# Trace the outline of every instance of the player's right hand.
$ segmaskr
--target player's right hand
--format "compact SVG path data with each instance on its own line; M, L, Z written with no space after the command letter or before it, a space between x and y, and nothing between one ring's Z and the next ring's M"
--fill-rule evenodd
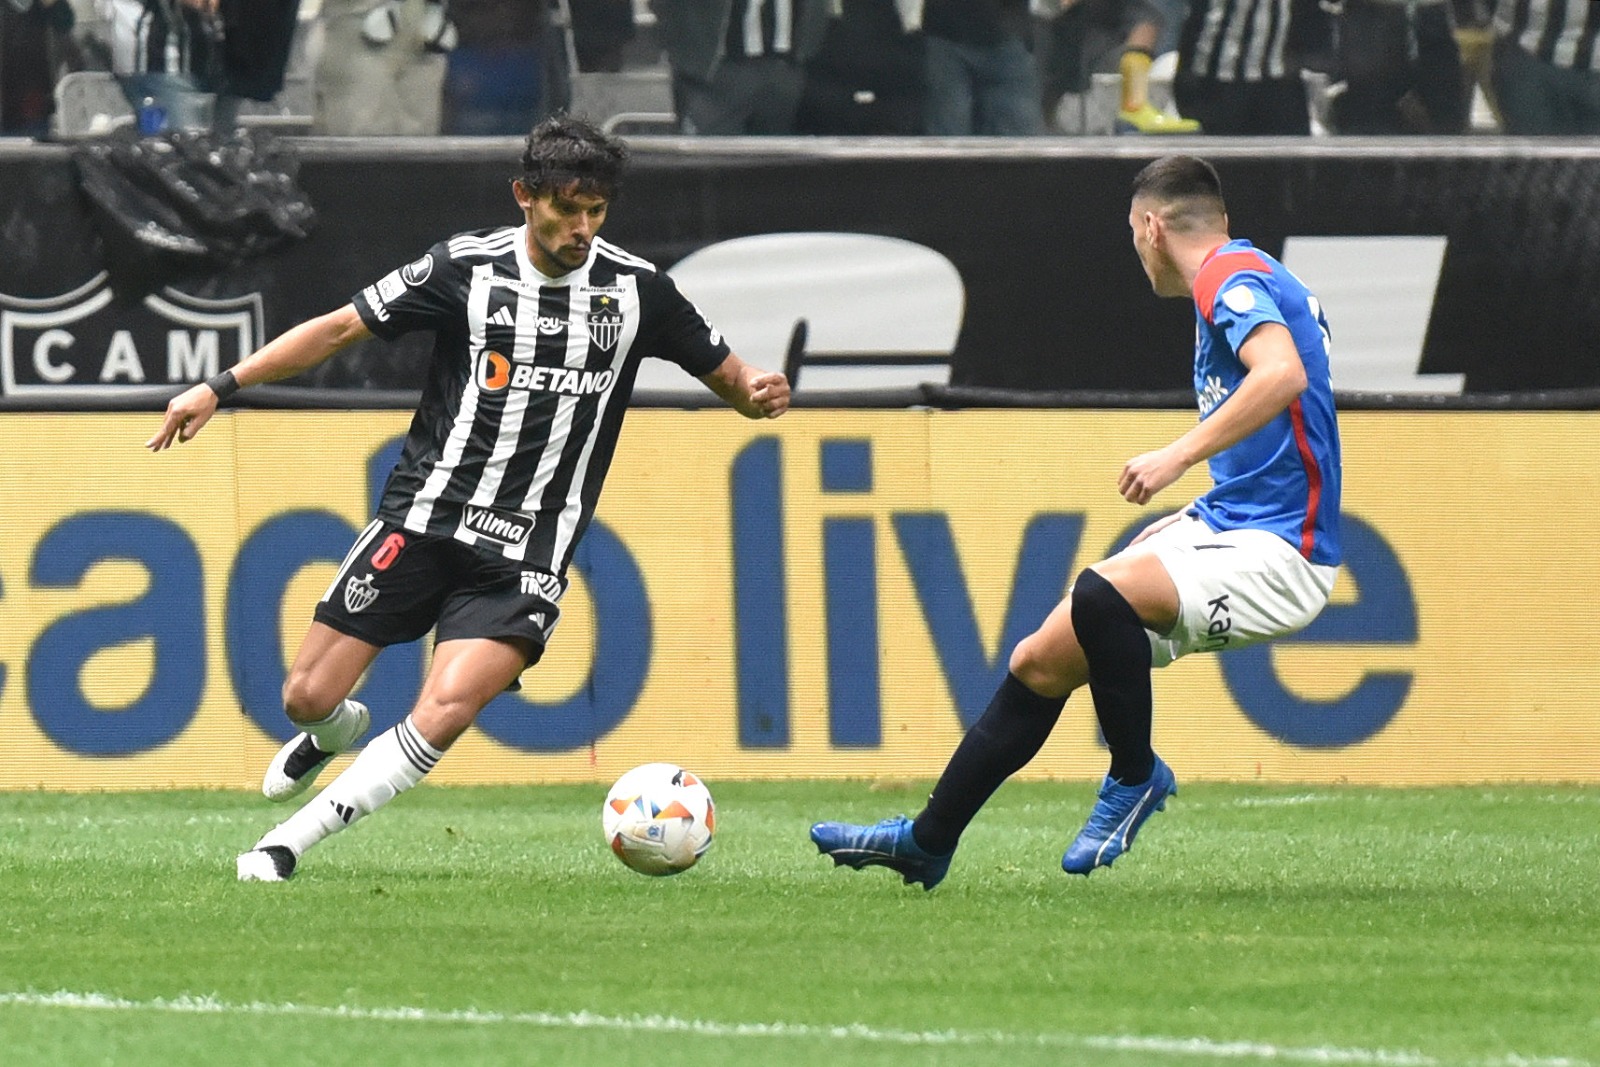
M1178 480L1188 469L1189 464L1181 459L1173 446L1169 446L1137 456L1127 461L1119 478L1118 486L1119 492L1127 501L1141 505L1148 503L1155 495Z
M171 401L167 407L164 420L160 430L145 443L145 447L154 452L162 451L175 443L184 443L193 438L215 413L218 405L218 395L208 384L200 383L180 394Z

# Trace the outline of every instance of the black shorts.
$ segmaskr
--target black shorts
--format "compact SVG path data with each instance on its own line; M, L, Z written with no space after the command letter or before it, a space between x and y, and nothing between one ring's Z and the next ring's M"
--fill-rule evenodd
M414 641L434 629L436 642L473 638L522 638L533 646L528 665L537 663L559 618L558 602L567 585L563 579L542 571L525 569L516 561L482 552L452 538L417 534L384 520L374 520L355 542L315 610L316 621L379 647Z

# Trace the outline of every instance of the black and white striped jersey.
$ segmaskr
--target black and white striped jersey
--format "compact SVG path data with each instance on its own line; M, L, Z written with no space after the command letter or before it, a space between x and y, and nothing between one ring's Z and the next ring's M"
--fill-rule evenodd
M1564 68L1600 72L1600 5L1589 0L1498 0L1494 16L1494 27L1498 36L1509 39L1524 51L1547 63Z
M1299 62L1293 55L1297 43L1294 22L1324 18L1314 2L1303 0L1192 0L1179 40L1180 71L1187 75L1223 82L1256 82L1299 77Z
M613 453L642 356L671 359L695 377L712 372L729 353L729 347L690 301L654 265L596 237L586 265L558 279L542 275L528 259L526 227L508 227L456 235L355 295L352 302L369 330L387 340L418 329L437 331L428 376L399 461L384 490L378 515L415 532L446 536L562 577L594 511Z

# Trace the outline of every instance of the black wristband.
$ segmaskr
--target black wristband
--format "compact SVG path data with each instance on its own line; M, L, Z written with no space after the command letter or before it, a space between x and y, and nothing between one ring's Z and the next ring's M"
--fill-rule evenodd
M233 371L229 369L223 371L207 380L205 384L216 394L219 403L228 399L240 390L240 386Z

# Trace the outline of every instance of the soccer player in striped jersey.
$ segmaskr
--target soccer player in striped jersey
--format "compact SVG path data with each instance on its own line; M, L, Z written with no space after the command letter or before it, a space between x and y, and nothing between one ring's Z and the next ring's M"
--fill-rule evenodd
M1135 249L1157 295L1193 298L1196 320L1194 382L1201 420L1177 440L1127 461L1118 480L1119 494L1143 506L1200 461L1208 461L1214 486L1199 498L1143 529L1125 550L1080 572L1067 597L1011 654L1008 674L984 714L965 735L916 820L900 816L867 826L824 821L810 831L820 851L849 867L885 866L929 890L945 876L960 835L996 788L1040 751L1071 693L1087 684L1111 761L1090 816L1061 859L1064 871L1086 875L1126 852L1145 821L1177 792L1176 776L1152 748L1151 670L1192 652L1229 650L1291 633L1309 624L1327 604L1339 563L1340 449L1329 367L1330 335L1319 301L1282 264L1245 241L1231 239L1220 183L1211 165L1192 156L1169 156L1146 166L1135 179L1129 220Z
M360 291L347 306L293 328L228 371L175 397L147 447L156 452L193 438L233 391L301 373L358 340L432 329L437 339L421 402L374 519L349 551L316 611L284 686L285 711L301 732L282 747L265 774L263 793L279 802L303 793L332 756L353 746L370 724L368 710L348 696L382 647L435 633L435 656L418 700L405 720L367 744L354 762L319 794L237 859L240 880L285 881L307 849L419 782L487 704L540 658L557 621L572 555L592 516L616 444L641 357L673 360L748 418L778 418L790 404L787 379L743 362L665 273L597 236L620 181L627 153L621 141L580 120L556 115L530 133L513 193L525 224L456 235Z
M1173 82L1174 98L1182 115L1197 120L1206 133L1214 135L1309 135L1311 129L1306 87L1302 79L1302 57L1326 47L1331 41L1331 24L1317 0L1191 0L1179 37L1178 69Z
M1492 75L1495 97L1507 134L1592 136L1600 133L1600 4L1590 0L1496 0L1493 13L1494 46Z

